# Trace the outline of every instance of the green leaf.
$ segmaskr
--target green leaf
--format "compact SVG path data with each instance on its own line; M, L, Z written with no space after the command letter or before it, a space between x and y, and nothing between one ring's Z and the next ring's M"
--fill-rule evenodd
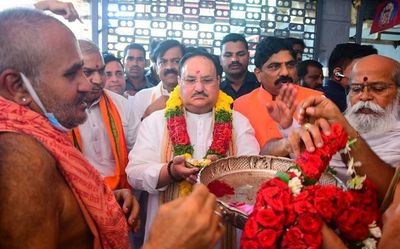
M288 175L287 173L278 171L275 175L277 177L284 182L288 184L288 183L290 179L289 173Z

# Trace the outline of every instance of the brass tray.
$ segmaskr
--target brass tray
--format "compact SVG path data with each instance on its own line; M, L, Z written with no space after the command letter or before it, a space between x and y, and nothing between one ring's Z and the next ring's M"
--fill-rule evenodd
M239 156L237 157L230 157L217 160L201 170L199 174L199 181L207 186L210 183L217 180L226 183L234 189L234 195L227 195L217 198L218 202L222 207L224 218L238 228L242 229L247 219L247 214L236 208L228 204L234 202L243 202L249 205L254 205L257 192L261 184L274 177L277 171L285 171L294 164L293 160L286 158L270 156ZM330 173L324 173L320 179L320 184L325 185L331 184L337 186L344 186L340 180Z

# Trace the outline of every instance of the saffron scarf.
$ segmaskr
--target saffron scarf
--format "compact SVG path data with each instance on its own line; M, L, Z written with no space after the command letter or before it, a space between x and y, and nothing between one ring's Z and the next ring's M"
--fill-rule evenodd
M118 110L115 105L111 100L109 96L103 91L103 93L100 99L99 106L103 121L106 128L107 132L111 145L113 154L115 161L115 172L114 176L110 176L104 177L105 182L112 190L117 189L126 188L130 188L125 171L126 166L128 162L128 156L127 147L126 143L121 119ZM78 150L82 151L83 146L78 128L74 128L69 134L70 138L74 145Z
M57 166L67 183L78 203L86 221L94 237L94 249L124 249L129 248L128 231L127 222L121 209L116 201L113 193L96 170L84 157L78 150L73 147L66 133L64 133L54 128L45 117L29 109L0 97L0 132L12 132L24 134L31 136L38 140L50 152L57 162Z

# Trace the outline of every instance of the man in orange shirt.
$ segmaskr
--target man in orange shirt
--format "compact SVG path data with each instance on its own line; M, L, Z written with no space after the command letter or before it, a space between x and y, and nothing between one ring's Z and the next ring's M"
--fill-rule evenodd
M269 153L267 143L273 141L273 148L281 148L279 155L284 157L290 153L285 149L288 147L286 141L281 139L287 134L287 129L292 126L293 122L294 112L296 103L312 95L321 95L320 92L293 84L296 79L296 54L281 38L271 37L265 37L257 46L255 56L255 72L257 79L261 84L259 88L237 99L234 103L234 109L247 117L255 130L256 137L262 149L261 154ZM280 120L279 124L274 120ZM286 115L288 111L291 115ZM284 116L288 118L281 118Z

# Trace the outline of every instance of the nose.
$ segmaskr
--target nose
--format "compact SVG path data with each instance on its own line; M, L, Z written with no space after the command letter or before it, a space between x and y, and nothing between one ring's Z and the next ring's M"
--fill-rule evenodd
M288 76L289 72L286 64L284 63L282 63L279 73L281 76Z
M87 92L91 91L91 87L92 88L90 83L88 79L82 74L80 74L80 76L78 78L78 91L81 92Z
M360 100L364 101L368 101L373 99L373 96L369 90L368 87L364 87L362 90L362 92L361 92L359 97L360 99Z
M238 61L238 56L236 55L234 55L230 58L232 58L232 61Z
M96 85L102 84L103 79L103 75L102 75L98 72L94 72L91 78L90 77L90 82L93 84L98 84Z
M118 80L118 78L116 74L112 74L110 78L108 79L112 82L117 82Z
M194 86L194 90L197 92L203 92L204 88L204 86L202 82L200 81L202 80L196 80L196 82Z

